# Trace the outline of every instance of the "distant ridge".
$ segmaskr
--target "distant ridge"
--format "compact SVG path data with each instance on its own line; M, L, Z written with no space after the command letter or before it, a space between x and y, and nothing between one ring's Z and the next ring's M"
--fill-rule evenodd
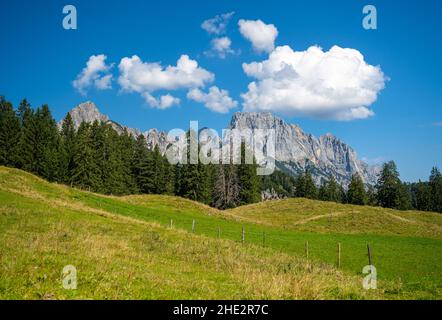
M348 185L353 174L359 174L367 184L372 185L376 183L377 175L380 169L378 166L371 166L357 158L356 152L348 145L332 134L328 133L318 138L310 134L306 134L297 124L289 124L269 112L235 112L227 128L250 129L276 129L276 156L277 168L294 176L306 170L310 171L315 181L318 185L323 181L333 176L337 182ZM140 130L121 125L100 112L96 105L91 100L78 105L69 112L77 129L82 122L92 123L96 121L108 123L120 134L125 130L135 137L142 133L145 137L148 147L153 149L157 144L163 154L167 147L167 133L154 128L141 133ZM57 125L61 126L62 121Z

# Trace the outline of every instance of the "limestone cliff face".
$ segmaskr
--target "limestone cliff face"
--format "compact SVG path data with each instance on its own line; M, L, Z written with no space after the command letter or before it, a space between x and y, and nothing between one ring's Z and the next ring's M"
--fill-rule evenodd
M290 124L268 112L238 112L233 115L229 127L241 129L247 128L252 129L274 129L276 137L275 142L276 159L279 169L289 172L295 175L307 169L309 169L318 185L322 179L327 179L333 175L337 181L344 184L348 184L353 174L358 173L368 185L376 183L376 176L379 170L378 167L370 166L358 159L355 151L348 145L330 133L323 135L318 138L306 133L296 124Z
M358 173L367 184L375 184L379 167L369 165L358 159L355 151L348 145L332 134L326 134L318 138L304 132L297 124L290 124L268 112L237 112L233 116L228 127L232 129L275 129L276 139L275 149L277 168L295 176L307 169L311 172L318 185L324 179L328 179L331 175L340 183L347 185L353 174ZM157 144L163 154L167 147L167 133L153 129L144 132L118 124L100 112L93 102L85 102L72 109L70 114L77 129L82 122L92 123L96 121L108 123L120 134L125 130L135 137L141 134L145 136L148 147L153 149Z

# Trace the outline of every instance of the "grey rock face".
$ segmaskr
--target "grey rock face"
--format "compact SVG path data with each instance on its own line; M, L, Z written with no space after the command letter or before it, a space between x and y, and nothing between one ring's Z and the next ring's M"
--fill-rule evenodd
M252 112L248 113L238 112L233 115L229 128L246 129L275 129L276 141L275 149L276 153L276 161L279 169L295 175L307 169L311 172L316 183L320 184L321 180L328 179L332 176L340 183L347 185L350 181L353 174L358 173L367 184L374 184L379 168L370 166L358 159L355 151L349 146L333 135L328 133L317 138L310 134L306 134L298 125L290 124L268 112Z
M329 179L332 175L340 183L346 186L350 181L352 175L357 173L362 177L366 184L375 184L380 167L370 166L358 159L355 151L349 146L333 135L328 133L318 138L306 133L296 124L290 124L268 112L236 112L233 116L228 127L232 129L275 129L276 137L276 143L275 147L277 168L293 175L297 175L307 169L311 172L315 182L319 185L323 179ZM85 102L72 109L70 114L77 129L83 121L90 123L97 121L110 124L120 135L126 130L135 137L142 133L146 140L147 145L151 149L158 145L162 154L166 151L168 145L166 132L151 129L145 132L118 124L100 112L93 102ZM62 121L57 124L61 127Z

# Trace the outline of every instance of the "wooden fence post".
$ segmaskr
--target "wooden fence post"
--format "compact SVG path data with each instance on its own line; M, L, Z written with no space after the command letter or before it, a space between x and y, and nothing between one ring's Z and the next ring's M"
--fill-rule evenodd
M367 244L368 256L369 264L371 267L372 263L371 249L369 244Z
M305 246L305 253L307 260L309 257L309 246L308 241L306 241Z
M193 218L192 225L192 233L196 232L195 231L195 221Z
M173 226L173 219L170 219L170 228L174 227Z
M220 240L221 236L221 230L219 226L218 228L218 237Z
M337 267L340 268L341 266L341 243L338 243L337 248Z
M245 241L245 233L244 226L242 226L242 243L246 242Z

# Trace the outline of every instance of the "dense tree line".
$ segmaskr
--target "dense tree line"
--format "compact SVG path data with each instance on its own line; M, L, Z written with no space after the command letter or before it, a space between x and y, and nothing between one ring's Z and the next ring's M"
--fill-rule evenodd
M22 100L16 111L10 103L0 96L0 165L16 167L38 175L50 181L63 183L83 189L101 193L118 195L143 193L144 194L164 194L177 195L220 208L228 208L261 201L261 178L256 176L256 164L245 164L244 155L240 165L209 165L197 164L171 165L161 153L157 145L152 151L148 148L145 137L141 135L135 138L126 131L119 135L109 124L96 122L89 124L84 122L76 129L70 114L66 114L60 129L53 118L47 105L33 110L27 100ZM242 144L243 155L247 152Z
M301 197L347 204L379 206L401 210L417 209L423 211L429 211L442 212L442 174L435 166L432 170L428 182L406 183L401 181L399 175L396 164L392 161L383 164L376 186L365 185L361 177L357 174L353 175L349 184L346 189L341 185L337 183L334 177L324 181L317 187L308 169L294 178L287 173L280 171L275 171L272 175L263 177L263 190L273 190L280 195L284 197Z
M272 190L284 197L300 197L360 205L375 205L402 210L413 209L442 212L442 174L435 166L432 170L428 182L404 183L400 179L396 164L392 161L384 163L375 186L366 186L360 176L354 175L346 189L332 177L322 182L318 188L308 169L295 178L281 171L275 171L272 175L260 177L256 175L256 164L245 164L247 150L244 144L241 145L241 164L205 165L201 163L171 165L163 155L157 146L150 150L143 135L134 137L126 131L119 135L109 124L95 122L91 124L83 123L76 129L70 114L66 115L59 129L47 105L33 110L25 98L16 109L0 95L0 165L16 167L38 175L48 180L63 183L90 191L117 195L142 193L147 194L164 194L177 195L223 209L261 201L261 190ZM188 134L188 140L193 135Z

